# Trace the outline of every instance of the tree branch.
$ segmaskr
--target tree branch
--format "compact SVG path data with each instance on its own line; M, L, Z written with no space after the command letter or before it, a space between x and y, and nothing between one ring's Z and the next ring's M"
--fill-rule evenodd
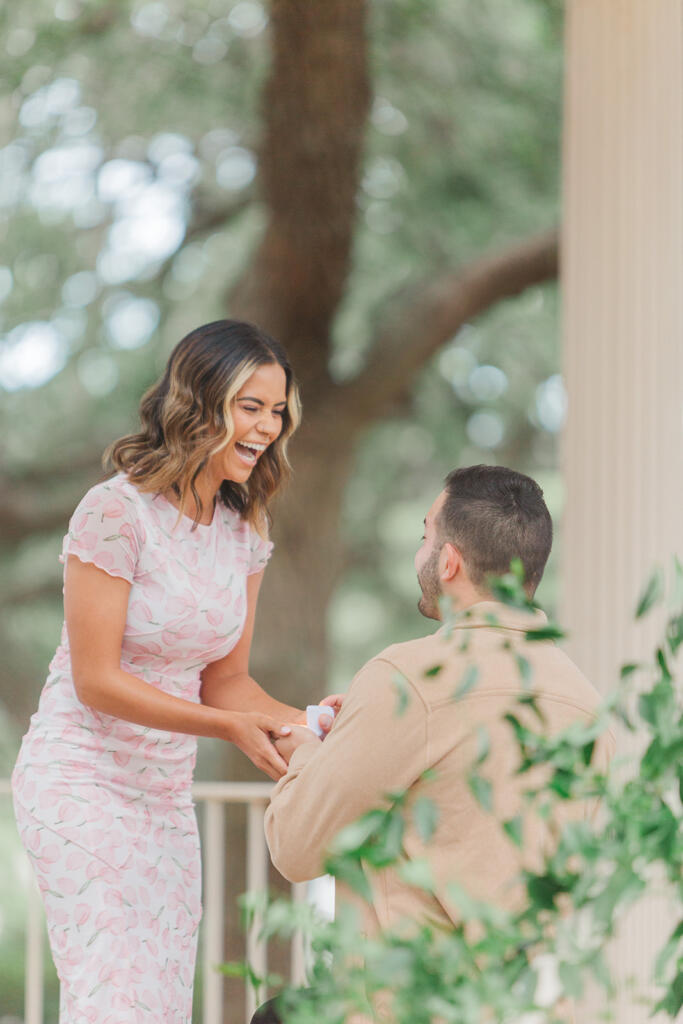
M388 317L376 340L365 368L360 375L339 389L339 413L363 424L379 417L412 386L416 375L424 365L463 325L501 300L520 294L527 288L556 278L558 271L558 233L553 231L516 244L500 253L485 257L461 270L447 272L434 282L423 285L409 301Z

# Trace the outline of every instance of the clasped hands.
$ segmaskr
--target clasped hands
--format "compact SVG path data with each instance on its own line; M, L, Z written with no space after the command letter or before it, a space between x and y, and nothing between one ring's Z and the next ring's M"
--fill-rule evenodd
M321 743L322 741L305 723L305 715L304 718L291 723L291 731L288 735L278 737L273 740L275 747L284 760L288 764L295 750L304 743L312 742ZM335 694L327 697L319 704L333 708L336 716L342 708L344 694ZM334 718L328 715L320 717L320 727L324 734L323 739L327 735L334 725Z

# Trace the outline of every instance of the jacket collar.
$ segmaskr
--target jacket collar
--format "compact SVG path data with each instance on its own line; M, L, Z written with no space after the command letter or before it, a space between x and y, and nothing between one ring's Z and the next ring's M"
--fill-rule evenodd
M537 629L547 624L547 615L539 609L533 611L511 607L501 602L488 600L479 602L467 608L457 612L452 623L445 623L437 632L446 632L450 629L488 628L509 630L521 632Z

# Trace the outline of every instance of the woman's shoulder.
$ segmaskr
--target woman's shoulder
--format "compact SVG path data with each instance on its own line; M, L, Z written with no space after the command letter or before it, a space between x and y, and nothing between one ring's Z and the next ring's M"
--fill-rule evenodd
M107 506L109 515L116 518L134 516L136 511L144 504L143 495L128 478L124 473L119 473L99 482L88 490L77 507L77 511L84 511Z
M72 515L63 543L60 561L65 562L68 555L76 555L82 562L92 562L112 575L122 577L132 584L136 565L146 542L148 530L136 488L121 473L100 482L88 490Z

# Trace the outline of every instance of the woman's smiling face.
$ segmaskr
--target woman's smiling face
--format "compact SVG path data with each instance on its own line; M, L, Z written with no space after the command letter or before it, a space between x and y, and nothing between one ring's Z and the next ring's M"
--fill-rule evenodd
M240 483L246 482L262 453L281 434L285 411L287 407L287 385L285 371L277 362L259 366L240 389L232 404L233 434L227 445L211 456L206 468L208 477L217 491L224 479Z

